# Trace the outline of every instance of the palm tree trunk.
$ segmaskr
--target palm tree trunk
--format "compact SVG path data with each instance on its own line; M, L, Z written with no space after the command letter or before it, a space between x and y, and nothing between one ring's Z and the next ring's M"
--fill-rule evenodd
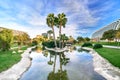
M53 32L53 36L55 45L55 48L57 48L57 42L56 44L55 34L53 26L52 28Z
M61 26L59 26L59 48L61 48Z

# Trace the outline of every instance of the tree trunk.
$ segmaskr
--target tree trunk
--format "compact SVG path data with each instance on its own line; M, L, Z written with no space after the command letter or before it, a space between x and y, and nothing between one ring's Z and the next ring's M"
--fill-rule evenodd
M61 24L59 27L59 48L61 48Z
M53 36L55 45L55 48L57 48L57 42L56 44L55 34L53 26L52 28L53 32Z

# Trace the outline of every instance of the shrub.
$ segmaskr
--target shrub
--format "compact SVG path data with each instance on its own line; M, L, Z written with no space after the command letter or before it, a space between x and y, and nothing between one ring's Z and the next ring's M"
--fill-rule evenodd
M85 43L81 46L83 47L92 46L92 43Z
M34 42L33 40L31 45L33 46L38 45L38 41L34 40Z
M54 42L55 41L44 41L46 42L42 42L43 47L45 47L45 46L49 48L54 48L55 47Z
M96 49L104 47L100 44L95 44L93 47L93 49Z

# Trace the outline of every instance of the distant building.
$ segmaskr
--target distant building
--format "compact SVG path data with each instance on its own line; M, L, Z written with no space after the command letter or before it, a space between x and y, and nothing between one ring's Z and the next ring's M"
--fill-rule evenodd
M112 29L115 30L119 29L120 27L120 19L116 21L98 30L92 34L92 40L95 41L99 41L101 39L104 32Z

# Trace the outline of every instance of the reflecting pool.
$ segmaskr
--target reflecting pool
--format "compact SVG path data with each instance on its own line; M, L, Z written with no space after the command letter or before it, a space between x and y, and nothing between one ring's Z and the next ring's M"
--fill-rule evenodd
M46 51L43 53L32 52L30 55L32 58L32 63L29 69L22 75L20 80L106 80L105 78L100 75L96 72L94 70L92 56L88 51L80 50L78 47L76 50L68 51L60 53L50 52L52 51Z

